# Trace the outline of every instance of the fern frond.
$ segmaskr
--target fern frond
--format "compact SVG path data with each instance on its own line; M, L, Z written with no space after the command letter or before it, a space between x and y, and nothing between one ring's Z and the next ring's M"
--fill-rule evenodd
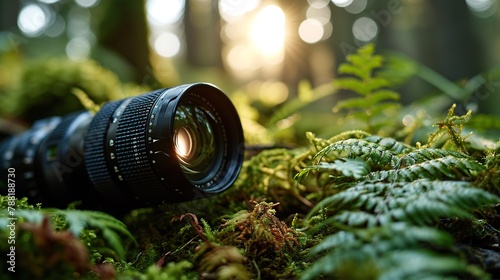
M375 48L373 44L368 44L358 49L357 53L348 55L345 59L350 63L344 63L339 66L339 73L346 74L351 74L361 79L365 79L369 78L372 74L373 70L382 66L383 61L383 57L380 55L374 55L374 50Z
M389 138L383 138L379 139L375 137L370 137L368 140L378 141L381 143L376 143L368 141L365 139L349 139L336 142L329 145L318 152L313 158L319 161L328 155L333 152L338 152L336 157L357 158L361 158L367 161L369 161L375 166L381 167L390 166L397 166L399 162L399 158L392 148L396 148L396 152L400 152L401 145L396 145L396 141Z
M325 220L324 224L338 225L339 224L347 225L350 227L360 228L363 227L373 227L379 225L383 226L388 224L392 222L390 215L384 215L374 214L363 211L343 211L338 214L332 217Z
M316 137L314 133L310 132L306 132L306 137L312 145L316 148L316 152L335 142L352 138L361 138L366 137L372 135L362 130L352 130L350 131L346 131L336 135L328 139L325 139Z
M359 179L366 175L370 172L370 168L368 164L364 161L357 159L339 159L331 163L325 162L321 162L317 165L308 166L298 173L295 177L299 182L307 176L312 170L327 171L331 171L339 173L339 176L348 177Z
M367 175L365 179L371 181L387 181L391 182L398 181L405 181L409 182L419 179L434 179L443 180L452 179L461 180L465 177L474 178L477 174L486 168L478 162L470 158L458 158L451 156L447 156L442 158L438 158L411 165L398 169L375 171ZM392 161L396 163L400 161Z
M455 151L442 149L428 148L424 148L422 149L418 149L408 153L401 158L401 167L408 166L424 162L429 160L451 156L456 158L460 158L471 159L468 155Z
M363 81L356 78L346 77L344 77L344 78L336 80L335 85L340 88L353 91L360 94L360 95L365 96L369 94L370 93L370 89L366 88L364 83ZM335 108L334 111L335 113Z
M384 125L380 121L380 117L386 113L394 113L396 108L400 108L400 104L396 102L400 97L398 93L387 88L391 85L387 77L375 75L375 71L383 65L383 57L379 55L374 55L374 45L369 44L359 49L356 53L347 56L347 62L339 65L339 73L352 75L345 77L341 77L334 81L334 85L339 88L352 91L360 96L358 97L340 101L331 109L335 112L347 109L349 117L354 119L368 131L377 131Z
M453 245L453 238L445 232L434 228L428 227L415 226L410 224L398 222L400 223L392 223L386 226L368 228L351 231L340 231L324 239L321 243L317 245L311 250L310 254L317 254L321 252L341 247L345 249L358 247L364 243L368 243L376 241L379 245L370 250L373 254L382 253L390 250L426 244L431 244L440 247L445 247Z
M333 110L338 111L342 109L346 109L367 108L373 106L382 101L391 100L399 100L399 94L393 91L389 90L379 90L365 97L353 98L341 101L339 101Z
M33 210L18 210L15 213L17 220L18 218L17 222L24 222L24 221L36 224L40 224L42 222L44 215L41 211ZM0 212L0 225L2 229L5 229L11 221L12 215L11 216L7 209L2 209Z
M445 232L429 227L418 227L403 223L394 223L386 226L363 229L348 232L340 231L326 238L319 244L312 249L311 254L316 255L326 251L327 253L306 270L301 279L313 279L318 275L337 275L342 272L344 267L353 264L370 263L374 265L379 275L371 275L380 280L392 274L401 274L410 277L418 274L409 264L414 262L407 259L406 265L400 264L390 269L390 265L395 262L394 255L402 257L406 254L416 257L420 256L424 258L428 257L435 262L438 258L446 261L437 264L425 261L419 262L419 269L425 271L434 277L450 273L469 274L465 261L458 257L441 254L439 256L432 252L421 249L422 246L430 246L440 248L450 248L453 243L453 238ZM394 279L408 279L404 277Z
M327 208L333 216L325 220L323 224L344 224L352 227L382 225L397 221L403 221L415 224L431 224L443 217L455 216L465 218L472 218L471 211L484 205L492 204L500 202L500 198L483 190L472 187L470 183L462 181L440 181L419 180L411 182L385 183L381 182L373 183L359 183L323 200L313 209L309 215L313 215L322 209Z
M410 152L414 150L414 148L410 146L403 143L399 142L392 138L381 137L376 135L373 135L363 138L366 141L373 143L375 143L381 146L392 153L396 155L405 154Z
M128 230L125 224L112 216L102 212L97 211L77 210L43 209L44 211L53 215L59 215L65 218L68 224L68 228L75 236L79 236L84 228L95 228L101 230L103 237L108 243L113 250L117 253L119 257L123 259L125 256L124 246L122 245L122 241L120 234L128 238L136 243L135 239Z
M390 252L379 262L380 266L380 273L377 279L406 279L410 280L431 279L488 279L487 274L483 272L476 267L467 263L465 260L456 256L440 254L429 250L421 249L412 250L404 249Z

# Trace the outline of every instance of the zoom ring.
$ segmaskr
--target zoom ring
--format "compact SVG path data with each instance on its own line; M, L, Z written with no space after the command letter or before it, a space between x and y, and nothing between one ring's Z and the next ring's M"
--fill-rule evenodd
M89 126L89 130L85 138L84 150L85 152L85 163L89 177L94 185L100 193L107 197L112 197L119 194L113 179L111 178L110 168L107 163L105 152L107 130L113 114L115 110L119 107L124 100L114 102L106 103L94 117Z
M158 98L164 92L164 88L135 98L128 104L119 120L116 132L115 144L116 148L116 156L118 164L119 172L128 186L133 186L135 194L143 200L154 203L158 202L159 198L165 197L165 190L153 171L147 155L148 151L146 146L147 140L147 132L151 109Z

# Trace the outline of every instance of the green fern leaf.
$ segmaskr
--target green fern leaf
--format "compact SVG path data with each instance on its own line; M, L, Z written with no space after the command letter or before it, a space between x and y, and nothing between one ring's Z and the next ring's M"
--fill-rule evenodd
M402 166L408 166L424 162L429 160L446 157L448 156L452 156L456 158L461 158L472 159L468 155L456 151L441 149L427 148L422 149L418 149L408 153L401 158L401 162Z
M320 160L333 152L337 152L337 157L357 158L361 158L371 162L373 166L383 167L386 166L396 166L399 162L399 158L383 146L379 145L376 143L369 142L363 139L348 139L333 143L321 150L315 155L314 159Z
M17 219L17 223L26 221L27 222L39 224L42 222L44 215L41 211L35 210L16 210L15 213ZM8 228L7 227L7 225L11 222L10 218L12 218L12 217L8 211L8 209L2 209L0 212L0 225L2 229Z
M355 78L345 77L346 78L339 79L335 81L335 85L339 88L353 91L360 94L361 95L365 96L369 94L371 92L370 91L361 80Z
M420 249L414 250L403 249L395 251L389 252L380 263L380 274L377 278L383 280L409 279L413 280L428 279L488 279L487 275L479 270L475 267L467 264L466 260L450 255L438 254L429 250Z
M56 215L60 215L64 217L68 224L68 228L75 236L79 236L84 228L92 227L101 230L104 238L109 244L112 249L117 253L119 257L123 259L125 255L120 234L128 238L136 243L135 239L128 230L125 224L112 216L99 211L75 210L45 209L43 211Z
M386 150L396 155L405 154L410 152L414 150L414 148L410 146L403 143L399 142L392 138L381 137L376 135L372 135L362 138L366 141L373 143L375 143L381 146Z
M342 224L347 225L351 227L361 228L362 227L373 227L379 225L383 226L388 224L392 222L391 215L384 215L374 214L362 211L343 211L338 214L324 221L324 224L329 224L333 225Z
M352 231L340 231L326 238L312 249L310 255L317 255L326 251L327 253L306 270L300 279L313 279L320 275L337 275L347 265L355 263L371 263L377 268L376 271L381 274L378 278L386 273L385 270L389 270L388 266L394 261L392 254L396 252L400 252L404 251L410 254L416 254L424 252L421 248L422 244L444 248L452 247L453 239L449 234L435 228L414 226L404 223L393 223L386 226L363 229ZM466 262L457 257L450 256L451 261L443 270L433 269L430 271L430 275L437 276L450 271L463 271L460 266ZM431 269L434 264L423 262L420 269L424 270L428 267ZM390 272L395 273L405 269L405 265L400 265ZM413 276L416 272L409 270L404 273ZM413 262L409 261L406 266ZM430 254L435 254L430 252L426 251ZM442 255L440 257L447 257Z
M311 170L315 170L335 172L340 174L340 176L347 177L351 177L357 179L359 179L366 175L370 172L370 168L368 164L364 161L357 159L340 159L330 163L326 162L322 162L317 165L310 166L303 169L296 177L299 181L303 179Z
M477 174L486 168L478 162L469 158L458 158L451 156L446 156L446 157L434 159L397 169L376 171L371 173L366 176L366 180L373 181L387 181L391 182L398 181L405 181L409 182L419 179L436 179L440 180L453 179L460 180L464 177L474 178Z
M368 44L358 49L357 53L351 54L346 57L347 61L359 70L355 70L350 67L341 66L345 64L342 64L339 68L339 72L345 74L351 74L356 76L361 79L365 79L369 78L372 74L373 70L382 66L383 61L383 57L379 55L374 55L374 50L375 48L373 44ZM350 64L344 63L348 66Z
M346 57L347 63L340 64L339 69L339 74L348 74L352 76L338 78L333 84L336 88L352 91L361 97L339 101L333 109L334 113L343 110L348 110L350 118L354 119L368 131L377 131L382 127L381 116L393 113L401 105L393 101L399 100L399 94L394 91L386 88L390 86L389 78L375 75L375 71L382 66L383 61L383 57L379 55L374 55L374 47L371 43L357 50L359 51ZM394 125L394 121L390 125Z
M346 100L340 101L337 104L334 108L335 112L343 109L370 108L371 107L382 101L389 100L399 100L399 94L393 91L389 90L380 90L373 93L366 97L355 98L351 98Z
M362 79L368 76L365 70L351 64L347 63L342 63L338 68L338 73L341 74L349 74L357 77L361 79Z
M339 225L339 223L354 227L382 225L397 221L403 221L414 224L431 224L444 217L453 217L472 218L471 211L482 206L500 202L499 198L483 190L472 187L471 183L460 181L440 181L419 180L411 182L385 183L381 182L373 183L359 183L323 200L311 211L310 215L314 215L318 210L327 208L333 216L325 220L323 224Z

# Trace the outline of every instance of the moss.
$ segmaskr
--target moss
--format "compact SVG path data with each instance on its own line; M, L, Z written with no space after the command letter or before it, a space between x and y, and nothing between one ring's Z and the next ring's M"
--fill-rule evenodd
M262 133L265 126L257 121L263 119L241 95L236 96L245 118L252 121L243 123L249 141L266 142L250 148L238 180L231 189L215 197L188 202L135 210L120 218L126 226L102 213L47 209L37 205L30 205L26 199L15 200L19 211L18 246L25 277L112 279L291 279L306 278L374 279L378 277L411 278L476 277L498 277L492 265L477 252L493 248L500 238L497 201L500 161L498 144L489 150L470 146L469 138L462 136L462 129L471 114L456 116L451 108L444 120L438 120L424 112L419 114L419 124L399 131L402 115L395 92L390 91L390 81L377 75L377 71L384 61L383 57L373 54L374 48L369 46L349 57L348 63L341 66L341 72L350 76L340 78L335 86L355 91L359 98L338 104L335 109L348 114L324 120L325 124L353 129L338 133L328 130L324 138L308 132L301 141L310 141L307 145L274 146L276 131ZM18 96L9 95L7 99L18 107L20 115L44 104L45 100L64 99L70 111L79 103L70 93L76 88L80 98L90 106L138 91L136 87L121 84L113 74L92 62L78 63L55 59L33 64L26 68L15 91ZM8 198L0 196L1 218L5 220ZM438 129L430 136L424 125L431 118ZM26 95L35 90L33 100L23 103ZM9 249L2 243L0 248L2 255ZM308 88L301 92L317 93L316 89ZM125 231L131 233L137 243L128 238ZM411 144L428 139L426 145ZM2 227L0 235L6 237L7 231ZM56 113L46 108L47 116ZM362 116L367 107L371 114ZM32 118L40 117L36 111ZM374 135L360 129L370 130Z
M82 99L88 108L93 103L97 104L148 91L140 86L122 85L115 74L91 60L81 61L73 61L67 58L46 58L38 60L26 62L23 66L17 79L10 90L1 96L2 103L9 106L3 106L0 115L5 116L16 116L30 122L43 118L58 115L64 115L79 110L83 110Z

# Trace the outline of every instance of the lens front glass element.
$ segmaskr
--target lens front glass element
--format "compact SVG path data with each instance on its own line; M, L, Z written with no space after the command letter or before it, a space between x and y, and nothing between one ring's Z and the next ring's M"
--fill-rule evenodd
M188 102L178 106L175 115L173 137L174 146L181 168L191 182L200 182L209 177L213 171L217 171L218 159L216 151L217 129L214 125L215 119L208 110L202 106L196 106Z
M196 140L192 138L193 132L189 130L189 127L179 127L175 130L174 135L174 143L176 152L178 157L185 160L189 159L192 155L192 153L194 150L195 143L192 141Z

